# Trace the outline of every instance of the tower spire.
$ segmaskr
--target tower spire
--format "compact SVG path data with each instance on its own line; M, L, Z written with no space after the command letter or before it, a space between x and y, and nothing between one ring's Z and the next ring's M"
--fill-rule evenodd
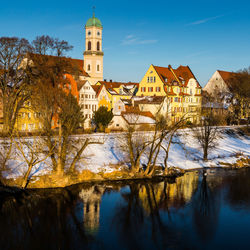
M95 17L95 8L97 7L94 6L92 7L93 11L93 17Z

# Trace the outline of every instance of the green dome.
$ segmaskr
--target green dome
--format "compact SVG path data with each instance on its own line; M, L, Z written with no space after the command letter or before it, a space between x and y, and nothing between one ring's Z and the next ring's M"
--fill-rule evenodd
M102 24L100 20L97 18L93 16L94 17L89 18L86 24L86 27L92 27L93 26L102 28Z

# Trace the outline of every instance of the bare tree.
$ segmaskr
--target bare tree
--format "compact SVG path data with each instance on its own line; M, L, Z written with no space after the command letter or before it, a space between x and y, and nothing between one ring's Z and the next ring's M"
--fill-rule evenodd
M31 51L31 47L29 43L26 39L22 39L15 37L1 37L0 40L0 88L3 110L3 131L5 134L12 133L16 121L17 115L20 109L29 96L29 92L27 86L28 80L27 76L27 72L22 68L19 67L24 58L27 52Z
M249 119L250 101L250 66L249 68L241 70L234 74L232 78L228 80L228 84L230 91L232 95L230 100L231 102L232 114L235 121L240 122L240 119L244 118L247 120Z
M45 161L51 154L53 149L52 147L52 150L48 150L46 145L43 140L40 136L34 136L31 138L26 138L24 137L22 138L17 135L14 141L17 151L23 160L24 160L28 167L23 179L21 187L26 188L28 184L30 176L32 170L36 165L41 163ZM55 147L55 145L52 146Z
M168 120L168 116L159 115L156 119L155 125L153 131L148 131L147 134L143 134L135 130L135 125L129 126L125 134L126 140L121 143L122 147L128 152L131 169L132 173L135 174L140 173L146 176L151 176L154 174L158 158L161 151L164 150L166 155L165 160L165 166L167 170L167 164L168 155L173 136L180 127L184 124L186 120L184 115L177 123L170 124ZM146 164L144 168L140 168L140 160L142 156L146 157ZM165 144L168 140L168 144L167 148L163 145L163 141Z
M193 128L194 137L198 142L203 151L203 160L206 161L208 160L208 151L216 147L216 143L219 136L218 131L218 126L217 128L218 122L218 118L214 115L212 111L211 111L204 114L203 115L200 124Z
M73 96L71 92L71 84L65 74L72 74L76 72L76 67L70 59L60 56L62 53L72 48L64 41L61 42L57 39L52 39L51 37L49 46L51 46L50 53L59 55L59 56L55 56L40 54L33 54L29 55L29 59L33 62L29 64L32 79L34 84L33 84L31 101L33 109L40 114L40 121L42 125L42 131L45 136L44 139L48 148L51 152L50 156L53 166L53 171L59 175L74 172L76 163L78 162L83 152L89 144L96 143L103 143L98 140L93 141L88 138L82 139L74 149L75 154L72 158L72 143L76 143L77 140L73 140L71 136L83 121L83 116L79 105L78 105L76 96ZM42 47L48 48L46 39L42 39L38 41L46 43ZM43 51L47 53L48 49ZM69 161L71 157L72 161L70 163ZM69 165L68 169L64 168Z
M32 41L33 48L35 53L42 55L48 55L52 50L54 46L54 39L52 38L47 35L43 35L41 36L37 36L35 40Z
M69 45L67 41L63 40L60 41L57 37L55 40L54 38L54 41L53 48L56 54L56 56L62 56L65 54L63 53L69 51L73 49L73 46Z

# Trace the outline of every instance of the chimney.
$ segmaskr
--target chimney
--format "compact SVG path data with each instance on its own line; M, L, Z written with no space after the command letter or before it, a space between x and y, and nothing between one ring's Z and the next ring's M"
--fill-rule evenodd
M111 84L112 83L112 79L110 79Z
M108 79L104 79L104 82L108 81L106 80Z

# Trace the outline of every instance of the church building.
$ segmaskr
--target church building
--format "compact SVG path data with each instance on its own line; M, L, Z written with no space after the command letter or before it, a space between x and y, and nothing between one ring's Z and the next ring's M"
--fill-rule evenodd
M89 76L87 80L93 85L97 83L98 81L102 81L103 79L103 56L104 54L102 50L102 35L103 27L101 21L97 18L96 18L94 13L93 12L93 17L89 18L85 26L85 50L83 54L84 56L84 70Z

